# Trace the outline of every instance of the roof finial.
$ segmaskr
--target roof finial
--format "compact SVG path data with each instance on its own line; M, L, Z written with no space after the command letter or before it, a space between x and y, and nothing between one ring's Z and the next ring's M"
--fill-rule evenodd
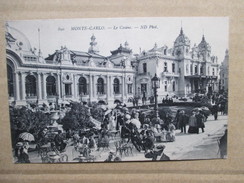
M39 46L38 44L39 48L38 55L40 58L42 53L41 52L41 48L40 35L40 28L38 28L38 42Z
M181 27L180 34L183 34L182 21L181 19Z
M203 33L203 35L202 40L205 41L204 33L204 29L202 29Z

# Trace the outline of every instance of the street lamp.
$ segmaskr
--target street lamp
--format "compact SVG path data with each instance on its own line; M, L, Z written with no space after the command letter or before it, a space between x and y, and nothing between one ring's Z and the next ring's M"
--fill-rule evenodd
M157 97L158 97L157 93L157 89L160 88L160 81L159 76L158 78L156 72L155 75L151 80L152 82L152 88L154 91L155 105L155 115L157 119L159 118L158 109L158 104Z

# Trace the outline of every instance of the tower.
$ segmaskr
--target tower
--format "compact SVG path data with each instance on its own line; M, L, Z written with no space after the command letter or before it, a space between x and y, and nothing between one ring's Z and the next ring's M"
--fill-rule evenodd
M189 54L190 48L190 41L188 37L186 36L185 35L183 31L182 26L180 32L180 33L178 37L176 39L174 43L174 48L173 55L180 58L184 57L184 56Z
M209 43L206 42L205 37L203 34L202 39L198 46L198 55L200 60L205 61L205 62L210 60L211 51L211 47L210 47Z

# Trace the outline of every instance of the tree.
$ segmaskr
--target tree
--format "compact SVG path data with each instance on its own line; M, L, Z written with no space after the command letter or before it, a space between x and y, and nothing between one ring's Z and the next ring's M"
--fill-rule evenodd
M71 130L86 128L92 128L94 125L90 122L89 117L90 117L90 113L89 108L79 103L72 103L71 108L65 115L66 116L62 119L63 129L66 130L73 129Z
M37 136L40 130L49 125L50 125L51 121L50 115L48 114L46 114L41 111L37 111L33 112L32 110L28 109L25 107L20 108L16 108L10 107L10 118L12 141L13 145L15 144L18 139L19 134L23 132L28 132L34 135L35 138L37 138Z

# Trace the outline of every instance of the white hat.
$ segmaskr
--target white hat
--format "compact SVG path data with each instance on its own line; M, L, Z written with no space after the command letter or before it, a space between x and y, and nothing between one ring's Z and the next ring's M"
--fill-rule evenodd
M126 114L125 117L128 121L129 120L131 119L131 116L128 114Z

